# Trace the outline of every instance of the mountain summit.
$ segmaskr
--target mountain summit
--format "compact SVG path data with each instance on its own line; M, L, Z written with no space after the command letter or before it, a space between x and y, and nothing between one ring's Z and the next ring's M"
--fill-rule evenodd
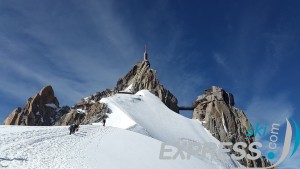
M159 82L156 75L156 70L150 69L150 64L148 60L144 60L144 61L138 63L122 78L118 80L115 90L118 91L122 91L135 93L143 89L147 89L148 90L160 98L163 103L172 110L176 112L178 112L178 105L177 107L178 102L176 97Z

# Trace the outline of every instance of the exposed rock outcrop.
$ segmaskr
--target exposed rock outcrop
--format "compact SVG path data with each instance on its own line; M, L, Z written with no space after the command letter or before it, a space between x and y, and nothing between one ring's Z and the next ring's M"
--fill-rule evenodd
M210 131L212 135L222 142L232 142L233 144L237 142L244 142L248 144L248 145L255 141L255 137L246 137L247 129L251 125L248 119L243 111L239 109L234 107L234 98L232 94L227 92L219 87L213 86L205 91L204 94L200 95L194 103L195 108L193 114L193 119L197 119L201 121L206 128ZM254 161L250 160L244 158L241 162L244 166L253 168L270 166L270 163L267 159L263 158ZM247 153L251 153L246 149L245 149Z
M82 124L89 124L99 122L103 120L101 119L107 118L107 117L106 113L110 113L109 112L108 106L104 103L102 103L96 102L96 103L92 105L89 109L87 114L86 115L85 119L83 119Z
M59 126L63 125L67 125L74 124L77 122L81 122L84 119L85 115L86 114L80 113L74 109L70 109L70 111L59 119L55 124L55 125L59 125Z
M82 105L86 107L82 107L82 109L79 109L79 107L75 108L73 108L66 114L59 119L55 124L56 125L68 125L78 122L81 124L90 124L100 122L105 118L107 118L107 117L106 113L110 113L109 112L108 106L104 103L94 102L96 103L90 104L84 104Z
M59 103L57 99L54 94L53 88L50 86L46 86L38 93L34 96L29 98L26 105L23 109L19 108L15 109L4 122L5 125L23 125L36 126L34 125L43 126L49 126L54 124L58 119L69 111L68 107L59 108Z
M176 112L178 112L178 101L176 97L159 82L156 75L156 70L150 69L150 65L149 61L142 61L134 66L124 77L118 80L115 90L135 93L143 89L147 89L154 94L160 98L164 104L172 110Z

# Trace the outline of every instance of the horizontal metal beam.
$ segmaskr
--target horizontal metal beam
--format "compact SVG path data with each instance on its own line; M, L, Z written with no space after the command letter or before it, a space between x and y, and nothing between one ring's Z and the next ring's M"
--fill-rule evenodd
M195 107L191 106L183 106L179 107L179 110L194 110Z

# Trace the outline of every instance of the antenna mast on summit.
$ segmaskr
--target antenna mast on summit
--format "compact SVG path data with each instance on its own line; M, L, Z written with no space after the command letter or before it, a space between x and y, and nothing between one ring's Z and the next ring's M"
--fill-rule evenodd
M145 44L145 46L144 59L144 61L148 61L147 47Z

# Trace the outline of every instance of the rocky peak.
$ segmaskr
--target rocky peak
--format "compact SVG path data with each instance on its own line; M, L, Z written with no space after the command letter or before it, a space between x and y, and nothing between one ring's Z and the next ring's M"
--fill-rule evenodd
M156 73L156 72L151 70L150 67L150 63L147 61L143 61L138 63L124 76L125 77L119 79L117 82L116 87L115 89L118 91L125 91L134 93L137 92L138 89L142 87L148 87L154 83L157 83L153 81L152 80L155 80L154 77ZM136 83L140 81L140 85ZM151 81L149 81L149 80L151 77Z
M194 103L195 108L193 114L193 118L204 122L204 126L209 129L212 134L221 141L230 141L234 142L239 141L244 137L246 130L250 125L249 121L244 112L234 107L234 101L232 93L228 93L223 89L219 87L213 86L208 89L204 91L204 94L200 95Z
M22 109L23 108L18 108L14 110L4 122L5 125L31 125L29 126L38 125L42 126L45 125L53 125L57 119L61 117L61 115L66 113L68 111L65 106L64 110L59 108L59 103L56 97L55 96L53 88L50 85L45 87L42 90L34 96L29 98L27 101L26 106Z
M204 94L200 95L194 103L193 119L197 119L201 121L204 127L208 129L212 135L222 142L232 142L233 144L237 142L244 142L248 144L248 145L255 141L255 137L246 137L247 129L251 124L243 111L235 107L234 106L234 98L232 94L227 92L223 89L219 87L213 86L208 89L204 91ZM270 166L270 162L265 158L261 158L254 161L246 159L239 161L245 166L253 168ZM249 153L249 149L245 149L247 153Z
M52 86L48 85L50 86L47 86L42 89L41 90L39 93L40 100L39 98L40 104L50 104L52 103L56 105L56 107L59 107L59 103L57 99L54 94L54 90L53 90Z
M227 93L224 89L221 88L216 86L213 86L203 92L205 93L201 95L197 98L196 102L203 102L220 101L224 101L227 105L232 106L234 106L235 102L234 101L234 97L231 93Z
M179 112L177 102L178 104L177 98L168 90L161 84L157 78L156 72L157 71L150 68L150 63L147 59L143 61L138 63L122 78L118 80L115 90L128 92L135 93L140 90L145 89L147 89L154 94L159 97L162 101L167 106L174 111Z

